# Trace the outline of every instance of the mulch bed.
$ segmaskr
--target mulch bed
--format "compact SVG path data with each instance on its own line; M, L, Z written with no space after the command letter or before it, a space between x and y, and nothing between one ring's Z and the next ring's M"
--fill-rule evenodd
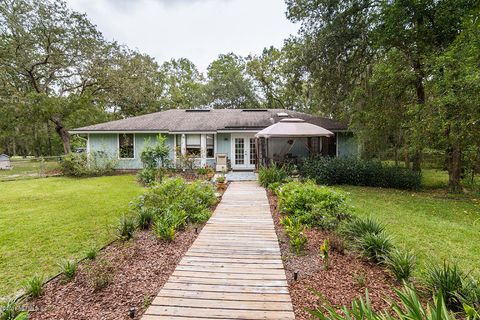
M129 319L129 309L135 308L135 319L139 319L150 303L173 272L181 258L196 238L195 228L191 226L184 231L180 231L173 242L158 241L150 231L138 231L132 240L125 242L116 241L99 253L94 261L85 261L81 263L73 280L67 283L61 275L44 286L44 292L41 297L30 302L30 307L34 310L30 315L30 319L36 320L43 319L54 319L58 320L69 319L100 319L105 320L112 319ZM94 290L93 278L97 278L103 269L104 278L111 276L110 282L104 289Z
M341 241L338 237L329 232L311 229L307 229L308 245L303 255L295 255L291 250L288 239L280 222L281 215L277 208L277 198L268 190L268 196L276 231L278 237L295 315L297 320L312 319L307 310L321 309L323 302L314 292L319 292L324 299L334 306L350 305L352 300L359 297L364 297L367 287L372 307L376 310L381 310L388 307L389 303L385 300L394 295L393 289L396 285L393 279L381 266L365 262L352 252L341 253L334 251L335 242ZM325 238L329 238L331 250L330 255L330 266L328 270L324 269L319 249ZM294 272L298 272L297 282L294 279Z

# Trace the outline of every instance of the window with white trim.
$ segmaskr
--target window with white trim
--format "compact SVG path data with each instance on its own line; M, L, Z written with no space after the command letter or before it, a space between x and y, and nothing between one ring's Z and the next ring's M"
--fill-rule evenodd
M187 155L198 157L202 156L201 155L201 135L199 134L187 134L186 137L186 151Z
M119 158L122 159L133 159L134 157L134 134L119 134L118 140L119 146Z
M206 157L209 158L214 158L215 142L215 138L214 134L206 134Z

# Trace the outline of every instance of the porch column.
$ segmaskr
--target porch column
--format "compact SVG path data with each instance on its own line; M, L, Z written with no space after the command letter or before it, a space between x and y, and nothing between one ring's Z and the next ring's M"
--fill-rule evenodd
M201 166L205 166L206 164L206 136L205 134L201 134L200 137L200 146L201 150L200 154L201 160L200 162Z
M182 134L181 137L181 153L182 155L186 155L186 138L185 134Z

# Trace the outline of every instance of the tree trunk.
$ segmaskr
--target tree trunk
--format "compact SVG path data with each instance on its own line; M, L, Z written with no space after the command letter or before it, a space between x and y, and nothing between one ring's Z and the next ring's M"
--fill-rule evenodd
M424 84L423 85L424 75L422 65L420 61L415 61L413 66L416 72L417 76L416 83L415 83L417 99L417 104L421 107L419 108L424 108L426 100ZM422 151L422 148L417 146L411 160L412 160L412 169L416 171L421 171L421 163L422 159L421 155ZM415 121L420 122L417 115Z
M50 119L55 125L55 130L60 137L63 145L64 151L65 154L69 154L71 151L70 140L70 136L68 132L63 125L60 119L57 117L52 116Z
M462 192L461 179L461 163L462 153L460 148L458 144L454 144L454 145L448 148L446 152L447 159L448 173L449 177L448 186L449 191L456 193Z
M415 151L414 155L412 157L412 170L417 171L421 171L421 162L422 158L421 153L420 151Z
M54 155L53 154L52 149L52 138L51 129L49 121L46 121L47 140L48 154L50 156Z

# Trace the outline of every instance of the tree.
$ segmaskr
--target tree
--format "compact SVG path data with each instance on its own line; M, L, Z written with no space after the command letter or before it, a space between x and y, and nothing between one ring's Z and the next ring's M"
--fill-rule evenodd
M173 59L163 63L159 71L159 79L161 87L160 100L160 109L165 110L173 108L188 109L197 108L202 105L204 101L203 92L203 83L204 79L202 75L191 61L185 58L182 58L177 60Z
M429 103L434 97L434 92L427 92L425 83L432 78L432 63L447 50L464 29L463 19L478 8L478 2L473 0L421 0L394 1L338 0L334 1L320 0L287 0L288 16L291 20L302 23L301 38L303 45L303 63L309 70L323 109L337 115L343 115L351 121L363 121L366 115L386 119L393 110L387 103L398 106L401 102L400 113L396 113L395 121L400 121L399 125L408 136L404 137L405 150L410 150L413 169L420 170L421 152L427 141L427 131L434 128L433 121L426 122L426 114L435 115ZM388 68L376 67L377 63L382 64L394 55L398 55L395 63L402 62L400 75L389 73ZM393 86L379 86L374 77L385 77ZM392 103L390 89L399 94ZM395 79L400 79L399 83L395 85ZM376 82L376 86L372 88L372 81ZM414 102L410 102L413 92ZM389 98L386 101L377 97ZM377 122L377 127L382 125Z
M207 73L208 81L205 88L206 94L206 104L211 107L216 108L253 108L258 106L258 101L254 91L251 80L247 77L246 70L246 64L244 59L232 53L221 55L208 66Z

